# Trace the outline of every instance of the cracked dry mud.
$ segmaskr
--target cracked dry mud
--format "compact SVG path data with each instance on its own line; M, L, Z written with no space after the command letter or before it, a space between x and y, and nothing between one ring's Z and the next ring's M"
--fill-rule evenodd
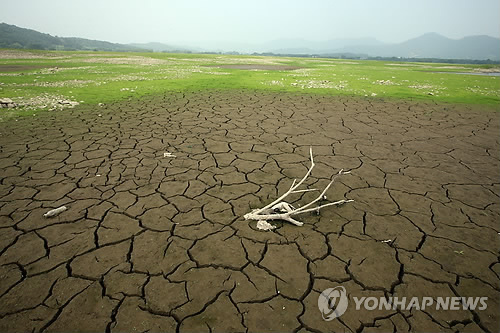
M0 331L142 331L357 332L499 332L499 282L500 182L499 113L472 107L326 97L240 92L172 94L136 102L122 102L102 108L85 107L0 123ZM262 232L241 216L285 193L294 177L302 177L309 165L308 150L312 146L317 165L307 185L322 188L340 168L353 171L334 184L327 199L355 199L351 204L323 209L320 215L301 216L303 228L281 223L275 232ZM439 296L488 297L487 310L355 310L352 297L387 296L407 297ZM346 287L351 303L344 316L329 322L323 320L316 301L322 290L340 285ZM43 218L44 212L66 204L68 210L53 218ZM311 199L314 192L295 197L299 204ZM176 157L163 156L168 151Z

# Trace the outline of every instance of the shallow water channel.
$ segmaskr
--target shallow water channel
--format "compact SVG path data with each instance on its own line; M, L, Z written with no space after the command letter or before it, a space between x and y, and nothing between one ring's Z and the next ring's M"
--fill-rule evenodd
M431 73L451 74L468 75L487 76L491 76L500 77L500 72L451 72L439 71L435 71Z

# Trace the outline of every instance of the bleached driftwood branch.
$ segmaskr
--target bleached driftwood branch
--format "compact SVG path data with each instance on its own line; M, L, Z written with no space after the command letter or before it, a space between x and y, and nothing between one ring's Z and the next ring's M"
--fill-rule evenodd
M296 178L292 183L290 189L276 200L262 208L256 209L251 212L244 215L245 220L269 221L270 220L284 220L298 226L303 226L302 222L295 220L292 216L314 211L318 211L322 208L330 206L340 205L354 200L341 200L314 207L310 207L324 198L327 191L337 178L338 177L345 174L349 174L351 172L344 172L342 168L336 175L334 175L330 182L318 196L318 197L307 204L297 209L285 201L285 198L291 194L315 191L319 191L316 189L307 189L297 190L309 176L311 173L315 165L311 146L310 151L310 160L311 164L307 172L301 180L297 183Z

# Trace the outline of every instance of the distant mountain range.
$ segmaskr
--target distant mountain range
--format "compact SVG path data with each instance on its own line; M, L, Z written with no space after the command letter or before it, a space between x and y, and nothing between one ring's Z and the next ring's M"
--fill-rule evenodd
M315 55L324 56L347 55L363 58L374 57L429 58L445 59L486 60L500 61L500 39L488 36L471 36L458 39L451 39L435 33L428 33L416 38L400 43L389 44L381 42L374 38L342 39L335 39L327 41L311 41L300 39L282 39L256 44L234 43L198 43L197 47L168 45L161 43L135 43L127 45L79 38L56 37L29 29L22 28L0 22L0 48L42 49L51 50L87 50L120 51L188 52L213 52L268 53L292 55Z
M331 55L355 55L362 58L373 57L429 58L451 59L500 60L500 39L487 36L471 36L456 40L445 37L436 33L428 33L419 37L400 43L389 44L381 42L373 38L347 39L338 39L321 42L314 42L303 40L278 40L253 46L261 52L270 52L278 54L313 54L326 56Z
M152 42L148 43L136 43L126 44L128 45L142 49L149 50L155 52L203 52L204 50L200 48L176 45L168 45L161 43L155 42Z
M338 51L345 52L349 52L357 54L364 54L372 56L414 58L430 58L455 59L500 60L500 39L484 35L480 36L472 36L466 37L456 40L445 37L436 33L428 33L419 37L397 44L369 45L363 45L347 47Z
M346 50L352 47L357 47L361 45L369 47L385 45L383 43L374 38L357 38L353 39L335 39L322 42L315 42L299 40L283 40L267 43L267 50L274 46L275 52L288 53L291 51L295 51L292 53L313 53L324 54L346 49Z

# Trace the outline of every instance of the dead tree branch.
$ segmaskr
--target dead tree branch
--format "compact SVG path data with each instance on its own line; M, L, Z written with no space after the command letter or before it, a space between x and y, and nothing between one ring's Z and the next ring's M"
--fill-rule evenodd
M310 160L311 164L307 172L299 182L295 179L287 192L271 203L261 208L253 210L253 211L244 215L245 220L255 220L259 221L280 220L286 221L298 226L303 226L302 222L295 220L292 216L314 211L318 211L322 208L330 206L339 205L350 202L354 200L341 200L321 205L317 207L310 207L324 198L325 194L337 178L342 175L348 174L351 172L344 172L342 168L331 180L321 193L315 199L303 206L297 209L285 201L285 198L291 194L315 191L319 191L316 189L306 189L298 190L298 189L310 175L315 165L311 146L310 151Z

